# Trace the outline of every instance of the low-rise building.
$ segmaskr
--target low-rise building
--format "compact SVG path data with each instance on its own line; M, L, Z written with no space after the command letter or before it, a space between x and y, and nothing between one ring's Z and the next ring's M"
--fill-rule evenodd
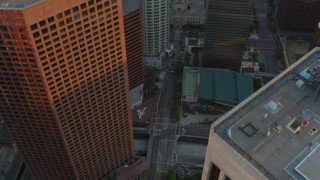
M162 69L162 57L164 56L160 56L154 55L156 56L145 56L144 59L144 64L146 68L151 68L151 69L153 68L158 69Z
M182 86L182 102L192 102L194 103L200 100L208 101L228 106L235 106L254 92L253 85L253 78L249 75L238 73L228 70L205 68L185 67L184 70Z
M200 25L204 24L205 17L204 0L174 0L172 4L171 20L171 24L177 27L180 27L187 24L192 25Z

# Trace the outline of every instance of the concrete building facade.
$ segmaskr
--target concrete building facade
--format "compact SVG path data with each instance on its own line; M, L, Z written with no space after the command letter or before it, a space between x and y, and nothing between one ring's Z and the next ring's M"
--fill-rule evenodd
M289 30L311 31L314 31L314 29L317 25L320 19L320 1L318 0L281 0L279 6L279 20L281 28Z
M99 179L131 160L134 156L133 132L131 124L131 117L127 66L125 46L122 5L121 1L111 0L72 0L66 1L44 0L0 0L0 113L8 130L31 172L34 179Z
M170 30L170 16L171 0L143 0L143 7L144 29L144 33L145 49L144 53L149 56L160 55L164 53L169 44Z
M207 149L205 162L203 170L202 180L207 180L230 179L236 180L247 179L318 179L319 173L320 133L319 135L320 121L319 111L320 107L319 94L317 90L320 86L320 83L313 81L320 76L320 48L315 48L307 54L238 105L220 118L212 124Z
M246 44L247 37L248 39L250 23L252 22L253 14L253 9L255 6L255 0L240 0L236 1L228 0L206 0L206 12L207 14L205 32L204 53L202 63L202 67L216 68L229 69L234 71L239 72Z

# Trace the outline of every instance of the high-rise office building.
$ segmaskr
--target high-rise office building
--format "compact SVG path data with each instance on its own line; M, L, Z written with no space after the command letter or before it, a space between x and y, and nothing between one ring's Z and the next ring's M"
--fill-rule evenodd
M130 95L131 103L131 107L142 104L143 94L144 73L143 60L143 50L144 46L143 37L143 25L142 20L143 20L140 0L122 0L123 7L124 21L125 34L126 48L127 60L129 83Z
M239 72L246 44L246 40L249 34L249 28L252 21L253 15L253 9L255 5L255 0L239 0L235 1L231 0L206 0L206 9L207 17L206 22L204 46L204 53L202 63L202 67L229 69L234 71Z
M279 20L281 28L291 30L293 30L314 31L314 29L317 25L320 19L320 1L318 0L281 0L279 6Z
M310 45L310 50L314 48L315 47L319 47L320 45L320 21L316 27L316 29L314 37L312 43Z
M133 132L131 124L131 117L123 19L122 6L121 1L113 0L14 0L0 0L0 113L9 132L12 136L27 165L35 179L99 179L131 160L134 156Z
M205 162L203 172L202 180L207 180L230 179L234 180L251 179L319 179L320 136L319 132L320 124L320 103L318 90L320 86L318 79L320 75L320 48L318 47L311 51L234 108L212 124L207 149Z
M165 52L166 49L169 44L170 26L170 14L171 0L143 0L143 7L144 29L145 51L145 55L152 55L150 56L158 55Z

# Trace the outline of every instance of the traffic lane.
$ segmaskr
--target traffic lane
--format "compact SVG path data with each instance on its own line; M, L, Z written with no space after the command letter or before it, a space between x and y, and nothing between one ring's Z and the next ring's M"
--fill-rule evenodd
M259 59L263 64L264 62L265 68L265 72L278 74L279 72L279 68L278 61L275 57L273 53L274 52L263 52L259 51L258 54Z
M172 105L172 100L174 95L175 85L176 80L174 76L170 73L166 73L165 79L164 80L164 84L162 89L158 107L157 119L158 118L160 119L156 121L162 123L167 123L171 116L172 112L171 112L173 104Z
M150 179L155 179L158 174L163 166L160 166L169 155L173 148L169 147L171 149L167 150L165 146L167 145L162 143L166 141L164 141L160 143L160 139L174 139L175 126L167 127L167 129L162 128L165 127L160 123L169 121L164 119L170 119L170 113L164 113L168 109L166 108L171 109L171 100L173 96L174 92L175 78L169 73L168 72L166 76L164 79L164 83L163 87L159 101L159 104L157 113L157 117L162 118L157 120L156 125L158 132L157 132L159 136L156 136L154 144L152 154L151 162L152 162L150 170ZM163 149L166 149L166 151L163 151Z
M166 110L166 106L168 105L168 97L172 97L172 92L169 91L172 91L172 83L173 85L172 78L168 76L170 76L170 73L166 73L166 75L163 81L164 81L163 84L161 92L161 95L159 101L158 109L157 114L157 118L164 118L168 115L165 115L164 110ZM160 122L164 121L162 120L158 121Z
M272 37L272 32L271 32L266 18L259 18L258 16L259 24L259 37Z
M182 164L186 165L195 164L199 164L203 165L205 160L205 157L201 158L200 157L186 156L181 155L179 156L178 154L177 159L177 164Z
M210 133L210 128L202 127L196 127L198 126L193 127L189 126L184 126L186 127L180 127L179 131L181 135L190 135L204 137L208 138Z
M275 48L275 44L274 40L270 38L271 39L261 39L257 40L258 49L268 49L273 50Z
M189 128L194 129L205 130L205 131L209 130L210 132L210 128L211 126L197 125L187 125L182 127L186 128L189 129Z
M160 164L156 162L162 162L161 154L159 157L159 151L160 141L159 136L155 136L152 152L150 170L150 179L155 179L156 176L159 171L159 167L156 165ZM158 108L157 113L157 118L161 118L163 117L164 107L168 92L168 85L167 85L169 81L168 82L167 74L166 76L163 81L164 81L161 92L161 96L160 96ZM162 129L162 125L161 127L155 127L154 130L158 130L156 135L161 134Z
M159 144L159 137L156 136L154 139L152 152L151 156L150 171L149 179L151 180L155 179L156 174L157 170L157 163L155 162L158 162L158 157L157 159L158 154Z
M257 0L256 3L256 12L261 12L265 13L265 11L266 13L264 4L263 0Z

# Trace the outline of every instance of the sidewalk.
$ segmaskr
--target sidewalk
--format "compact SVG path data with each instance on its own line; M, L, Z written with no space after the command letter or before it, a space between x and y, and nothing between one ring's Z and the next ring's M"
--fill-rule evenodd
M187 114L187 117L181 117L180 120L180 125L184 126L185 125L196 124L200 122L204 122L205 120L205 119L209 118L207 119L212 122L214 121L223 115L224 114L218 115L202 114L197 113L199 112L195 112L195 114Z
M149 168L149 163L148 163L146 158L144 157L139 157L139 159L128 167L126 168L119 169L118 173L117 180L133 180L145 170Z
M146 129L152 128L154 126L151 126L155 119L156 115L156 109L157 101L159 97L159 94L158 94L153 97L149 98L148 100L144 102L139 106L133 109L132 112L132 121L136 123L144 123L145 121L149 121L150 123L149 127L146 127ZM142 111L144 110L144 115L139 120L138 111L137 113L138 110ZM145 108L145 110L143 109Z
M147 157L138 157L140 158L128 167L119 169L118 168L118 173L117 180L133 180L138 176L145 170L149 169L150 164L153 145L154 138L151 133L149 139L148 146ZM157 105L160 97L158 92L155 96L150 98L137 107L132 110L132 121L134 122L143 123L147 120L150 121L149 127L144 128L149 130L152 129L155 123L156 114L157 110ZM145 113L140 120L137 111L138 109L143 110L146 106Z

